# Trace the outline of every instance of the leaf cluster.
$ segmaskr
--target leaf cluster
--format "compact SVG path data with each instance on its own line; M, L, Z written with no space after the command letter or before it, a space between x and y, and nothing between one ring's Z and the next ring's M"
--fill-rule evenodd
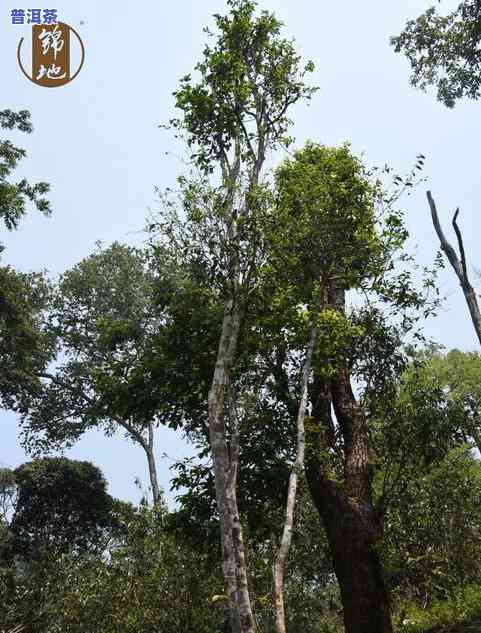
M43 195L49 191L49 184L42 182L31 185L25 178L15 183L9 181L9 177L16 168L21 159L26 156L26 151L14 145L11 141L0 139L0 219L8 230L13 230L17 228L20 220L25 214L26 201L30 200L43 214L50 215L50 205ZM33 129L30 119L30 113L24 110L17 113L10 110L2 110L0 114L0 128L11 130L17 128L20 132L31 133Z
M480 95L481 85L481 52L478 47L481 40L481 6L477 0L463 0L455 10L445 15L440 15L435 6L431 7L416 19L408 21L400 35L391 38L391 42L396 52L403 52L412 66L411 84L424 90L430 86L437 87L437 99L451 109L462 98L478 99Z

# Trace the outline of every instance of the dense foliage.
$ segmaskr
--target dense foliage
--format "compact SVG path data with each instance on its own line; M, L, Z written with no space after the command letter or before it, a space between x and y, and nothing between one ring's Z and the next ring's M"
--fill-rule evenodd
M411 81L413 85L423 89L432 86L437 87L437 99L449 107L453 107L461 98L479 99L481 87L481 53L479 46L481 39L481 6L478 0L464 0L452 11L444 15L439 12L437 7L433 6L417 18L409 21L400 35L390 39L397 53L403 52L411 64L412 72Z
M265 168L274 150L291 148L289 108L310 100L316 89L306 84L313 62L304 63L276 17L252 0L227 0L227 14L218 16L194 73L183 77L174 95L179 114L169 125L187 143L191 170L178 177L178 188L161 194L161 211L149 223L147 244L139 249L118 243L97 249L57 279L0 266L0 407L19 413L23 445L36 458L15 468L0 468L0 632L5 633L325 633L411 633L481 615L481 354L448 350L423 338L424 318L435 316L439 301L435 283L439 257L431 268L419 269L408 251L401 195L417 185L423 154L407 177L393 175L390 167L369 168L347 143L334 148L312 141L287 153L270 172ZM467 0L444 18L432 7L391 41L411 61L415 86L437 85L439 99L450 107L463 96L478 98L480 86L481 3ZM104 475L93 463L56 456L93 428L109 436L119 431L144 450L152 494L136 507L109 496ZM13 181L13 173L26 151L0 139L0 221L8 231L16 229L30 202L48 215L47 185ZM159 424L183 434L197 453L173 465L172 489L176 504L167 505L159 484L154 437ZM32 132L28 111L0 111L1 129Z

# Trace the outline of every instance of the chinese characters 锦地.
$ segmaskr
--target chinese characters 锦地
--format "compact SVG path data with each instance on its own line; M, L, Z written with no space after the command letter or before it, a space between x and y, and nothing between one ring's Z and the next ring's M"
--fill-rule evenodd
M38 37L41 43L41 49L43 57L53 57L53 61L49 65L41 64L38 69L37 80L44 78L60 80L66 78L66 71L61 64L57 65L57 55L63 50L65 43L63 36L62 30L57 23L53 29L49 29L43 28Z

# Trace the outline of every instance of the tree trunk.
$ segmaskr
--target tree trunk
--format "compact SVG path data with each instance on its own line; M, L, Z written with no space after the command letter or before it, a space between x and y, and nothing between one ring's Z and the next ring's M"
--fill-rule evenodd
M238 441L237 430L231 436L231 456L228 449L225 419L226 408L229 403L231 382L231 371L236 351L241 321L240 308L233 299L226 303L214 375L208 398L209 414L209 434L214 470L217 505L220 517L222 540L223 571L230 602L231 618L234 633L254 633L255 628L247 584L247 574L241 525L239 518L235 488L237 478L238 456Z
M297 490L298 476L302 473L304 466L305 444L305 434L304 421L308 400L308 387L311 370L312 357L315 345L316 335L316 326L312 325L311 332L303 368L301 388L301 395L297 418L297 437L296 458L289 478L286 508L286 516L279 548L275 560L273 570L273 585L276 633L286 633L284 602L284 572L285 564L291 545Z
M309 434L306 467L306 474L313 501L325 527L343 602L345 633L392 633L389 595L377 547L382 537L382 518L373 505L372 497L373 457L370 447L367 420L362 408L354 396L347 368L341 366L329 383L317 377L312 396L313 407L311 429ZM344 465L343 485L334 482L331 474L330 451L343 451ZM345 293L342 287L333 284L327 294L328 306L344 314ZM338 436L343 440L336 443L336 432L332 417L332 407L335 412Z
M379 523L373 508L363 508L344 496L341 491L329 489L329 485L324 484L312 491L315 505L324 523L333 560L335 573L339 583L343 607L344 623L346 633L392 633L389 596L384 579L381 562L376 547L379 537Z
M149 470L149 474L152 492L154 506L160 506L162 499L162 497L159 484L158 485L157 470L154 449L154 432L152 423L150 423L148 429L149 437L147 446L145 448Z
M155 506L161 503L162 497L160 487L158 483L156 462L154 448L154 428L152 423L149 423L148 428L148 437L146 438L142 432L135 424L120 418L117 420L118 424L128 432L134 441L136 441L142 448L146 455L149 473L149 478L152 490L153 504Z
M228 496L228 504L230 517L229 521L232 537L233 549L235 558L234 560L237 589L237 595L236 595L239 624L241 632L254 631L254 622L249 593L245 548L239 514L238 511L235 487L233 484Z

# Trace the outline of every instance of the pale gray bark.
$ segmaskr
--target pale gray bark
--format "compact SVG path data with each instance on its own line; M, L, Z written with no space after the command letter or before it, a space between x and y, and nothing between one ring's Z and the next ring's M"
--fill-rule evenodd
M479 341L481 345L481 315L476 294L469 280L467 269L463 242L461 232L457 223L458 209L456 211L453 218L453 226L456 233L460 254L460 260L455 250L445 237L439 219L435 203L433 199L430 191L427 191L427 197L431 211L433 224L439 239L441 247L455 272L460 282L470 314L473 325Z
M236 410L236 404L231 396L229 404L230 436L230 466L228 484L228 494L229 522L232 533L233 548L235 553L235 564L237 587L237 599L240 627L241 632L254 630L254 622L248 586L247 567L244 542L237 502L236 490L240 448L238 420Z
M137 442L143 449L146 455L148 466L150 483L151 487L153 503L154 506L160 505L162 498L160 487L158 483L157 470L154 448L154 427L152 421L148 426L148 437L146 438L142 432L132 424L122 419L116 419L116 422L129 433L133 440Z
M132 439L138 443L143 449L146 455L148 465L149 477L152 494L153 505L156 506L160 505L162 498L161 490L158 482L156 462L154 448L154 428L153 423L149 423L148 428L148 437L146 438L142 432L133 425L126 421L121 419L116 419L117 423L128 432Z
M214 469L216 496L221 525L223 566L224 575L230 603L231 623L234 633L254 633L254 623L247 585L247 576L241 526L239 519L235 490L237 478L238 458L238 433L234 430L231 439L231 455L228 450L225 414L229 404L232 366L234 361L241 321L240 306L232 298L226 303L214 375L208 398L209 416L209 433Z
M156 462L154 450L154 430L153 423L149 423L148 428L148 438L145 437L140 429L127 420L117 417L112 417L112 420L127 432L133 440L141 446L146 454L148 465L150 482L152 491L153 502L155 506L160 503L162 498L159 484L158 483ZM46 372L38 374L40 378L45 378L59 385L65 389L70 389L69 385L54 375ZM76 392L75 395L91 405L96 404L95 400L84 392Z
M233 633L254 633L255 627L248 589L246 558L236 494L239 447L237 422L232 414L231 387L231 373L236 353L243 309L241 304L247 293L251 270L244 270L239 251L235 200L241 177L241 142L236 138L232 166L226 158L221 165L226 191L225 207L227 243L230 255L228 274L230 298L226 300L214 374L208 397L209 435L213 463L217 506L220 518L223 570L229 601L231 626ZM250 180L250 189L257 185L264 157L264 148L261 142ZM240 217L248 213L248 197L245 193L239 211ZM230 413L230 448L227 441L226 411Z
M160 505L162 498L157 476L157 471L154 448L154 433L153 424L149 423L148 432L149 437L146 452L148 463L150 480L154 506Z
M304 468L305 448L305 431L304 422L308 401L308 388L311 371L312 359L316 338L316 327L315 322L312 326L303 367L301 386L301 396L298 409L297 420L297 435L296 458L291 471L288 486L288 493L286 507L286 513L282 536L273 567L274 602L276 633L286 633L284 602L284 574L285 564L291 545L294 522L294 514L296 502L298 479Z
M234 151L231 163L224 147L221 168L226 194L225 200L226 220L226 250L230 253L227 272L229 298L226 302L214 374L208 398L210 443L213 461L217 504L221 523L223 567L227 591L229 595L232 633L255 633L255 624L249 595L245 549L237 503L236 490L239 450L239 435L235 416L230 415L229 435L227 431L225 417L227 409L234 404L226 399L231 397L231 372L234 362L245 301L252 288L256 257L255 239L250 252L242 253L237 230L239 219L249 215L249 196L258 185L270 136L270 123L264 100L256 98L256 141L246 128L241 112L236 112L239 129L234 141ZM243 176L247 176L247 189L241 194ZM247 161L242 150L247 148ZM246 170L242 174L242 162Z

